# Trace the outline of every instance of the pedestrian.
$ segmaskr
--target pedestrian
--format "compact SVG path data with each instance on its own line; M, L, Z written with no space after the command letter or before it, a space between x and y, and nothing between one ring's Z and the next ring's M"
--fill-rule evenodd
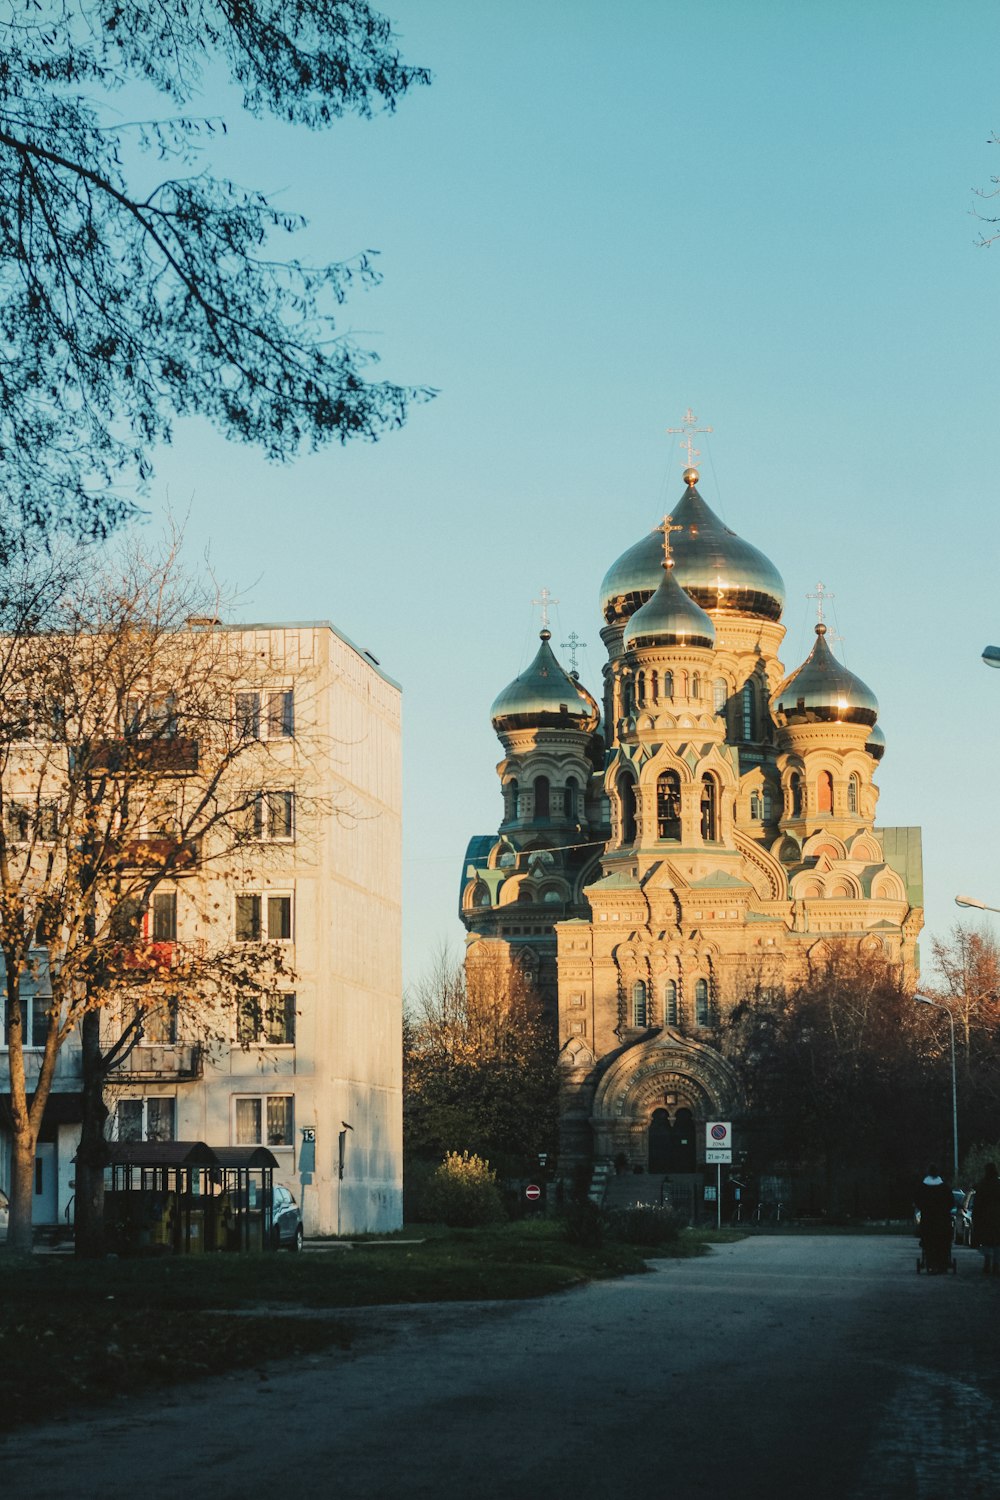
M941 1274L949 1269L951 1259L953 1198L951 1190L936 1166L931 1166L919 1186L916 1197L916 1207L919 1213L919 1237L925 1265L929 1274Z
M992 1275L1000 1274L1000 1181L996 1164L990 1162L985 1165L982 1179L977 1185L972 1205L972 1244L980 1250L984 1258L983 1274Z

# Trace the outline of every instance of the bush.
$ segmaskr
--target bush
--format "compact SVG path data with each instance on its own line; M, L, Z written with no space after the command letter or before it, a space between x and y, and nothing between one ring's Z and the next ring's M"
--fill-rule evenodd
M450 1227L470 1228L501 1222L507 1217L495 1174L484 1159L466 1152L449 1152L428 1180L424 1189L421 1215L423 1219L444 1223Z
M608 1233L614 1238L627 1244L658 1246L676 1242L687 1223L686 1217L671 1207L638 1204L630 1208L616 1210L606 1215Z
M590 1248L599 1248L603 1242L605 1223L605 1215L599 1206L587 1198L572 1199L562 1215L565 1238L569 1243Z

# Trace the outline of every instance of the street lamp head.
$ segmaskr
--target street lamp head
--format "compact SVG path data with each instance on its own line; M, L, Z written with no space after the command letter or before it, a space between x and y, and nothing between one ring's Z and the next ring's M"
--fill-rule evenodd
M1000 647L992 645L987 645L982 652L982 659L985 664L994 668L1000 668Z
M913 997L914 1002L932 1006L936 1008L941 1008L940 1003L920 993L915 993Z
M968 895L957 895L954 899L956 904L962 907L974 908L984 910L988 909L986 903L979 899Z

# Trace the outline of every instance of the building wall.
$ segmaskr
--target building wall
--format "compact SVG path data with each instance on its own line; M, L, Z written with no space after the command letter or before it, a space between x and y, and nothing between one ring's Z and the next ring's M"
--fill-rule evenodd
M178 940L220 943L233 940L237 892L290 894L293 899L293 937L285 947L296 999L295 1044L239 1046L234 1016L211 1016L212 1039L200 1038L200 1076L185 1079L177 1073L177 1060L190 1057L199 1024L182 1022L177 1047L140 1045L112 1081L108 1095L113 1117L121 1101L167 1096L175 1101L175 1138L236 1145L235 1097L256 1096L283 1095L294 1097L292 1143L270 1145L280 1165L275 1178L289 1187L302 1204L307 1235L392 1230L402 1223L401 936L401 701L398 686L328 624L230 628L234 651L250 653L262 680L295 690L295 736L260 748L261 787L295 791L295 837L290 843L247 843L216 867L209 859L197 874L176 881ZM72 1194L72 1158L78 1131L59 1129L59 1214L64 1216ZM72 1045L62 1057L56 1090L72 1093L79 1075ZM314 1132L314 1162L302 1151L304 1129ZM0 1151L0 1188L9 1172L8 1154ZM340 1133L346 1140L340 1177Z

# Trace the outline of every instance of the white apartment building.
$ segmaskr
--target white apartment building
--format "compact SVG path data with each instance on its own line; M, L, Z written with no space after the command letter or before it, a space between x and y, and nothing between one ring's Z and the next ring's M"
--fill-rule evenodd
M274 1180L288 1186L302 1205L306 1234L388 1231L400 1227L402 1214L401 943L401 694L377 662L326 622L210 627L231 633L237 655L254 664L252 682L233 691L233 708L261 743L261 790L249 817L247 836L220 866L210 861L158 887L144 920L144 937L152 943L264 941L281 946L288 974L278 1005L263 1015L249 1002L210 1036L169 1015L152 1025L114 1073L107 1095L110 1133L135 1139L201 1140L211 1146L266 1144L280 1163ZM79 1052L73 1040L63 1048L36 1155L35 1223L65 1223L73 1214L73 1158L79 1135ZM2 1091L8 1085L5 1034L0 1049L0 1191L9 1187L10 1157ZM27 1065L46 1025L41 995L29 1023Z

